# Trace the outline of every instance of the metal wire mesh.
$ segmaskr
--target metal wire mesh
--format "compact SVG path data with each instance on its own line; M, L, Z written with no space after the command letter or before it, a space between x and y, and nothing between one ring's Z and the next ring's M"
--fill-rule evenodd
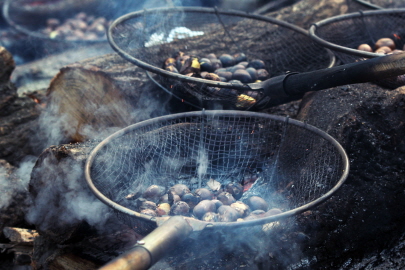
M167 8L163 9L154 9L131 13L118 18L111 26L108 33L109 40L113 48L126 59L157 75L156 80L164 86L167 91L191 103L200 105L201 102L214 100L234 104L237 96L250 88L243 84L239 85L226 82L220 82L203 79L196 74L192 77L166 71L162 67L164 61L178 51L201 58L208 54L213 53L219 56L224 53L229 54L244 53L248 60L260 59L264 61L267 70L271 77L286 73L287 71L296 72L310 71L329 67L333 64L334 57L326 50L312 41L305 30L290 24L272 18L235 11L221 11L209 8ZM244 108L243 104L238 108Z
M379 53L361 51L357 49L360 44L369 44L374 50L376 41L382 38L391 38L395 43L396 49L403 50L405 42L405 31L403 27L405 20L405 9L381 9L383 10L363 11L337 16L319 22L310 27L310 33L311 37L320 44L334 51L336 57L344 63L350 63L384 55ZM393 78L379 83L385 84L390 87L396 87L405 84L405 80L403 76Z
M89 159L89 174L88 181L92 182L97 190L106 197L105 203L113 202L126 208L126 212L118 209L119 217L132 226L144 231L154 228L149 217L137 214L130 201L124 199L127 195L141 193L149 186L154 184L169 187L179 183L187 185L192 191L200 187L206 187L208 179L214 179L224 185L231 182L241 183L247 174L256 174L260 177L253 186L243 195L242 200L253 195L259 195L267 201L272 208L280 208L284 211L292 211L291 215L295 214L294 209L301 207L301 212L307 209L310 203L320 199L325 200L344 180L348 172L347 158L344 151L334 139L318 129L298 121L282 117L258 113L233 111L203 111L171 115L157 118L133 125L109 137L96 148Z

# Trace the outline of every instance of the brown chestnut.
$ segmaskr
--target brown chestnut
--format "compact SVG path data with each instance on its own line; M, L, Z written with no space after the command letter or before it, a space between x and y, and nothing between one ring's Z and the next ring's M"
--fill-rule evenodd
M141 202L141 203L139 207L140 212L141 211L145 209L150 209L155 210L156 208L156 203L151 201L145 201Z
M194 207L193 212L194 216L195 216L199 219L200 219L208 212L215 212L216 208L215 203L210 200L203 200L200 202Z
M167 203L162 203L158 205L156 209L156 212L158 216L162 216L169 215L170 213L171 206Z
M170 195L166 194L162 196L159 201L161 203L169 203L174 204L172 203L177 202L181 200L180 196L179 196L175 194L171 194L172 196L172 200L173 201L169 202L169 196Z
M227 67L235 65L235 58L232 56L228 54L222 54L219 58L219 59L221 62L223 67Z
M156 185L151 185L144 191L143 196L145 198L150 200L154 200L159 198L165 194L166 190L166 188L162 186Z
M157 212L156 214L155 210L151 209L145 209L141 211L141 213L146 215L154 217L157 216Z
M205 213L201 219L202 220L208 222L214 222L218 221L218 214L213 212L208 212L206 213Z
M177 184L173 186L170 189L170 190L172 193L177 195L181 197L185 194L190 192L189 188L186 185L182 184Z
M359 45L357 49L361 51L372 52L373 52L373 50L371 46L367 44L362 44L360 45Z
M386 54L393 52L391 51L393 50L389 47L387 46L383 46L379 48L375 51L375 53Z
M209 200L213 199L213 194L209 189L205 188L200 188L196 190L195 191L194 193L202 199L200 200Z
M175 203L171 206L171 214L174 215L181 215L185 216L189 214L190 207L189 206L186 202L182 201L179 201Z
M241 218L245 217L250 213L250 209L249 206L244 203L240 201L236 201L236 202L231 204L230 206L236 210L239 214Z
M218 208L219 220L223 222L233 222L240 218L239 212L235 210L235 209L228 205L224 205Z
M252 196L247 200L247 204L253 212L255 210L260 210L267 211L268 209L268 203L262 198L258 196Z
M375 48L376 50L382 47L386 46L390 48L392 50L396 49L395 48L395 42L390 38L380 38L375 44Z
M187 203L189 206L191 210L200 202L201 198L198 196L196 196L191 193L187 193L182 196L181 200Z
M217 197L217 199L223 203L225 205L231 205L232 203L236 202L235 198L233 197L231 193L227 192L221 192Z
M225 187L225 191L228 192L237 200L241 198L243 194L243 186L241 184L237 183L228 183Z
M265 65L264 61L257 59L250 61L248 67L252 67L256 69L265 69Z

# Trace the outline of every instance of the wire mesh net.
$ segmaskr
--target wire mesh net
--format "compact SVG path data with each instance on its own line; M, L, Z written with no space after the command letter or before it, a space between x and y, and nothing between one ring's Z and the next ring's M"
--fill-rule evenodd
M204 79L199 72L191 72L187 76L164 70L164 61L180 51L190 56L194 56L200 59L212 53L218 57L223 54L245 54L247 61L258 59L264 61L265 67L271 77L291 72L299 72L315 70L333 65L333 56L326 50L312 41L305 30L281 21L272 18L239 12L227 12L209 8L172 8L149 10L128 14L116 20L111 26L108 34L110 42L115 49L128 60L156 74L156 80L163 85L167 91L193 104L199 104L204 101L223 101L227 104L235 104L239 95L249 89L245 86L247 82L229 83L229 79L220 82ZM244 108L250 105L249 100L244 104L239 97L240 104L237 109Z
M382 38L390 38L394 43L397 52L403 51L405 40L405 30L403 26L405 22L405 9L384 9L380 10L359 12L338 16L321 21L312 26L314 30L311 34L315 37L320 39L321 42L324 41L323 45L334 51L335 56L345 64L385 55L377 52L376 42ZM403 75L378 82L394 88L405 84L405 79ZM372 51L368 52L362 51L357 48L362 44L368 44Z
M137 211L127 198L128 194L142 194L149 185L159 185L167 188L177 184L184 184L193 192L198 188L208 188L207 183L211 178L221 183L222 187L229 183L242 183L247 175L257 175L257 179L250 189L244 193L240 200L244 201L251 196L256 195L266 200L270 208L280 208L284 212L307 204L323 196L342 180L344 172L348 170L345 154L334 139L317 129L298 121L282 117L250 112L228 111L204 111L171 115L150 120L131 126L107 138L94 153L91 161L90 172L91 181L100 192L110 200L131 210ZM145 231L154 227L145 219L128 215L118 211L120 218L132 226Z

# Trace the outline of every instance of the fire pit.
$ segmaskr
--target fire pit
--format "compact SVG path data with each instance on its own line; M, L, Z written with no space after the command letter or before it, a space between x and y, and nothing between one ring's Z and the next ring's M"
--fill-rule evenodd
M87 161L85 173L87 182L95 195L103 202L114 209L120 219L142 234L150 233L136 248L147 267L156 262L164 253L164 247L176 244L193 232L203 232L207 230L219 230L224 231L234 228L270 224L275 221L288 220L282 224L288 228L290 218L320 204L329 198L343 183L348 175L349 165L347 156L341 146L331 137L319 129L298 121L283 117L251 112L227 111L204 111L176 114L152 119L128 127L112 135L99 144L92 152ZM133 210L131 204L151 185L169 187L178 184L187 185L192 191L199 188L222 189L228 184L243 184L247 175L256 175L255 181L251 187L246 189L239 201L249 205L249 199L257 195L265 200L271 209L279 209L267 215L259 214L254 218L247 218L233 222L210 222L198 219L191 211L183 216L152 216ZM152 256L146 259L145 251ZM130 202L128 194L132 194Z

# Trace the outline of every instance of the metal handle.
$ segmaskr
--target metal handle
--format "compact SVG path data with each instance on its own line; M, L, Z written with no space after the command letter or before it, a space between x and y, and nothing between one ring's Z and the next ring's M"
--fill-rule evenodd
M376 81L405 74L405 53L399 53L375 58L358 62L310 72L296 74L292 74L284 79L284 90L288 96L292 96L302 94L311 91L316 91L342 85L368 82L372 81Z
M147 269L150 267L165 255L169 249L173 248L187 237L193 230L185 218L178 216L173 216L145 237L132 249L100 268L100 270L136 270Z

